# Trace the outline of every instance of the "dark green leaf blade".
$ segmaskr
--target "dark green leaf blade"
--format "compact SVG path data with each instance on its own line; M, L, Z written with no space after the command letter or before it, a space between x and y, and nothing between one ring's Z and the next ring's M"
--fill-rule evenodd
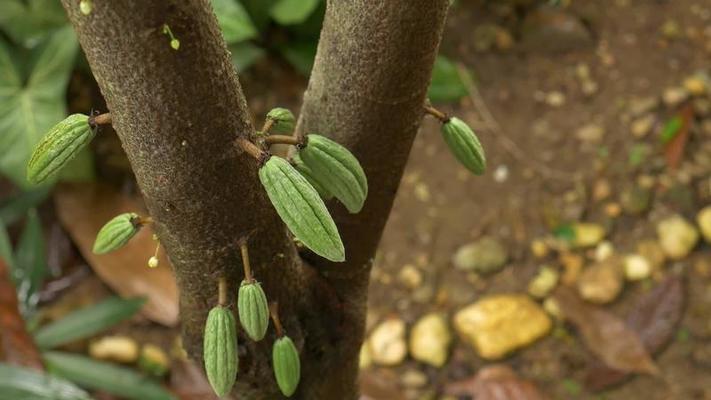
M433 70L431 83L428 92L428 96L431 101L439 103L442 102L450 102L457 101L463 97L468 95L468 90L460 75L456 65L446 57L441 55L436 58Z
M225 40L229 45L256 37L258 33L247 12L240 2L233 0L212 0L213 9L217 17L219 25L223 33Z
M21 235L17 248L15 256L15 264L12 270L12 276L18 294L18 298L23 316L26 318L32 315L37 303L37 294L47 274L47 269L45 257L45 245L40 218L35 210L33 209L28 212L26 225Z
M66 380L48 375L34 370L9 365L0 362L0 400L90 400L91 398L88 393Z
M319 0L280 0L270 8L270 15L276 22L282 25L290 25L302 23L315 11L319 3Z

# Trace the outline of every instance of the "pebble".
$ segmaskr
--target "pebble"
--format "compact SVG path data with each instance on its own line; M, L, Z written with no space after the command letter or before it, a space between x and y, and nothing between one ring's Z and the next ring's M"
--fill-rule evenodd
M611 257L614 253L614 247L612 243L606 240L599 243L595 249L594 257L596 262L601 262Z
M122 336L107 336L92 342L89 346L89 355L94 359L113 361L123 363L133 363L138 359L139 353L139 347L136 341L130 337Z
M424 316L416 322L411 331L409 344L410 354L416 360L440 368L446 363L452 338L447 321L442 314L436 313L431 313Z
M581 127L576 131L575 136L581 141L588 143L600 143L605 135L605 131L603 127L597 124L593 123L589 123Z
M630 281L636 281L643 280L647 278L651 275L652 270L651 263L644 257L638 254L631 254L624 257L624 270L626 279Z
M574 246L579 248L595 246L601 241L603 240L606 234L604 227L598 224L592 223L575 223L573 227L575 234L575 238L573 241Z
M508 295L504 294L488 296L458 311L454 318L454 326L457 331L477 352L481 357L490 360L500 359L515 350L527 346L545 335L550 331L552 323L550 318L538 304L525 295L515 294Z
M562 92L558 91L551 91L546 94L544 100L547 105L557 108L563 106L566 102L566 96Z
M161 348L152 344L146 344L142 347L138 362L139 367L145 372L151 375L158 377L164 376L168 371L170 367L169 359L165 351Z
M697 215L697 223L701 231L703 237L707 243L711 243L711 206L707 206L701 210Z
M405 341L405 323L400 319L395 317L391 317L382 322L374 328L368 340L368 345L373 363L384 366L394 366L399 364L403 361L407 354L407 345Z
M415 289L421 286L423 281L423 277L422 273L418 268L411 264L405 264L400 270L398 274L398 281L403 285L409 289Z
M534 278L528 283L528 293L535 298L541 299L547 296L555 288L558 283L560 276L559 272L551 266L542 266Z
M669 108L674 108L680 105L684 101L688 98L689 93L682 87L672 87L666 89L662 95L662 99L665 105Z
M489 274L500 270L505 264L508 258L508 255L504 246L496 239L490 236L486 236L476 241L460 247L456 252L453 258L453 263L458 269L467 270L471 270L481 274Z
M683 85L684 89L694 96L701 96L705 95L708 89L708 81L701 76L697 75L693 75L688 77L684 80Z
M695 246L699 238L699 233L693 224L687 222L681 215L675 215L661 221L657 224L657 233L661 247L664 252L670 259L679 260L687 256Z
M641 241L637 245L637 253L643 257L649 262L652 269L657 270L661 269L666 261L666 256L660 245L656 240L649 239Z
M530 249L535 258L541 259L544 258L548 255L550 251L549 247L546 242L542 239L534 239L530 245Z
M633 137L638 138L642 138L648 135L651 131L656 121L656 117L652 114L647 114L632 121L630 127L630 131Z
M663 36L667 39L678 39L682 37L682 30L678 22L672 19L667 19L663 24L661 28L661 32Z
M583 271L577 283L578 292L583 299L596 304L604 304L614 301L622 290L623 282L620 265L620 261L618 257L612 257L612 258L588 267Z
M543 308L548 314L557 319L563 319L563 315L557 302L554 297L547 297L543 302Z

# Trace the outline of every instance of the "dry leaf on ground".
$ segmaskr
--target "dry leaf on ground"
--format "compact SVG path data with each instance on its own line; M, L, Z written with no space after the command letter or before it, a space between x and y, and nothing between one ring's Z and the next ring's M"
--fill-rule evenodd
M628 328L624 321L600 307L591 305L584 302L570 288L560 287L554 293L554 297L565 318L574 324L588 348L608 366L618 370L656 375L660 372L646 350L639 336L632 329Z
M153 269L147 268L147 261L153 254L156 246L150 227L145 227L121 249L104 255L97 255L91 252L96 235L103 225L113 217L123 212L134 211L144 212L141 202L137 199L123 195L110 187L98 184L66 184L58 187L54 195L58 216L63 225L78 246L82 254L100 278L114 290L124 297L142 296L148 299L142 311L145 316L154 321L169 326L175 326L178 321L178 292L173 273L165 253L160 251L160 266Z
M509 367L505 365L493 365L482 369L475 375L464 380L450 383L445 386L445 393L449 395L458 396L469 396L477 400L546 400L548 397L542 394L532 382L522 379Z

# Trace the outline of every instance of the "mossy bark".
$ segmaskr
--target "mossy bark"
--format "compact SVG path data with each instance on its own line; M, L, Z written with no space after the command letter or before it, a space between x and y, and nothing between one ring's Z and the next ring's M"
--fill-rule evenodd
M334 208L347 249L348 262L334 267L312 258L317 270L302 263L285 228L277 216L257 178L257 162L234 147L234 139L247 136L254 130L240 85L215 18L207 0L163 0L94 1L93 12L87 16L80 13L78 0L62 0L112 115L113 124L127 154L159 236L174 267L179 287L184 344L190 355L201 361L202 331L208 311L217 301L217 277L227 275L232 305L243 273L236 240L250 233L250 254L255 278L261 281L268 297L279 302L285 328L302 352L302 381L293 399L356 399L357 358L363 333L368 271L421 116L423 102L446 11L447 0L402 0L382 2L335 0L329 2L314 72L305 101L302 129L316 129L348 145L363 163L370 181L371 193L363 212L354 218ZM266 340L256 343L241 339L241 361L235 393L242 399L279 399L269 360L274 333L271 329ZM174 51L161 28L166 23L180 42L180 49ZM337 78L344 82L326 82Z

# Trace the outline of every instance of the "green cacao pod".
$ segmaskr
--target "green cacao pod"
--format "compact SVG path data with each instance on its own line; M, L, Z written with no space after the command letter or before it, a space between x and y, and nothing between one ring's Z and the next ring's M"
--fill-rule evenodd
M228 308L220 306L216 306L209 312L205 326L204 339L204 357L206 376L216 394L221 397L230 391L235 382L238 368L236 322L232 313Z
M460 119L453 117L448 122L443 124L441 129L444 139L450 150L461 164L476 175L480 175L484 173L486 169L486 160L484 150L478 138L469 126Z
M298 352L293 342L289 337L285 335L275 341L273 347L272 357L274 374L278 385L283 395L289 397L295 392L300 380L300 361Z
M322 199L329 200L333 198L333 194L324 187L315 179L314 174L310 167L305 164L297 152L292 158L293 163L295 168L312 186L318 192Z
M95 134L88 121L89 117L82 114L72 114L51 128L35 147L27 166L27 180L34 184L41 183L56 173L70 161L91 141Z
M318 193L289 163L280 157L273 156L259 169L259 178L278 214L297 239L317 254L329 260L336 262L341 262L345 260L345 250L335 223Z
M139 231L141 226L139 222L140 216L134 213L125 213L117 216L112 219L103 226L97 235L93 248L94 254L104 254L118 249L122 247Z
M292 112L285 108L273 108L267 115L267 119L273 120L273 124L271 130L272 133L281 134L292 133L294 130L296 121L294 116Z
M260 284L257 281L249 282L245 280L241 284L238 293L238 311L240 323L243 329L252 340L257 341L262 340L266 333L269 322L269 310L266 296Z
M320 186L325 188L347 208L350 213L357 213L362 209L368 190L367 179L361 165L352 153L338 143L323 136L309 133L306 146L299 151L301 158L306 166L312 171L312 177Z

